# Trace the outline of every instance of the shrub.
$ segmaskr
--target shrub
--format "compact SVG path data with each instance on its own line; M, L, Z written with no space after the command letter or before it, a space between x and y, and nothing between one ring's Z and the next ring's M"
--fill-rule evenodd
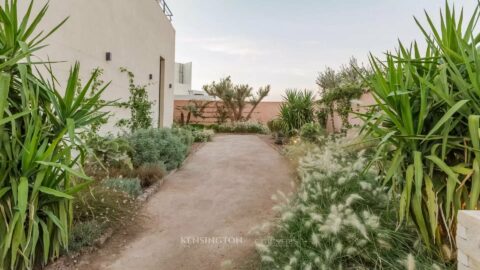
M75 154L85 152L85 145L77 134L106 115L99 111L108 104L99 102L104 86L92 96L87 94L91 92L94 75L84 87L77 88L80 70L78 62L70 71L64 90L54 81L55 74L39 75L36 66L30 61L32 54L44 46L43 41L56 31L43 31L38 28L48 9L48 4L44 5L38 13L34 13L33 1L29 1L33 11L20 15L17 0L7 0L0 7L0 146L0 269L31 269L36 265L43 265L60 254L60 250L68 247L72 216L72 201L77 192L89 184L89 178L81 173L82 164Z
M80 222L73 225L72 231L70 236L68 252L77 252L86 247L90 247L94 245L95 241L101 237L105 230L105 226L94 220L84 222Z
M267 122L267 127L269 128L270 132L279 132L283 131L283 123L281 119L280 118L276 118Z
M313 142L322 142L326 134L324 130L319 124L315 123L308 123L303 126L302 127L300 131L300 136L302 140Z
M88 171L89 175L99 178L110 174L111 171L115 171L115 169L130 170L134 169L129 154L133 151L126 139L122 138L116 138L109 136L105 137L94 135L87 140L87 145L89 152L85 166L86 171Z
M194 138L193 131L187 128L173 128L172 131L173 135L178 137L181 141L184 144L189 148L193 143L194 142Z
M208 129L209 127L209 126L202 124L189 124L186 126L184 126L194 130L199 130Z
M283 144L286 138L285 139L285 134L283 121L279 118L276 118L267 122L267 126L270 131L271 132L276 144Z
M139 167L135 172L137 177L140 181L141 187L145 188L149 187L162 179L166 174L166 169L164 164L162 163L158 163L154 164L145 164Z
M314 148L301 160L299 170L301 182L295 197L289 198L281 192L272 197L280 203L273 209L280 211L279 219L274 225L275 230L273 236L264 242L257 242L257 249L261 256L264 269L406 269L408 263L419 269L441 269L444 265L437 263L427 255L422 245L417 239L417 234L404 227L397 229L395 206L391 204L385 188L381 186L374 172L362 173L367 161L363 154L352 155L344 151L335 144L330 141L324 149Z
M207 142L211 141L215 133L213 130L205 129L203 130L195 130L193 131L194 141L197 142Z
M424 35L428 49L422 54L416 43L406 47L401 42L395 55L387 54L386 61L371 57L374 74L371 82L373 94L378 103L365 121L366 134L371 135L379 142L377 155L385 169L385 176L384 184L402 195L398 198L400 222L411 219L415 222L423 240L429 248L443 250L445 260L455 260L455 236L457 211L463 209L474 210L479 208L480 182L480 140L478 131L480 123L480 101L478 97L478 76L475 70L479 70L480 56L477 49L480 43L480 39L472 39L472 36L478 36L476 24L480 16L478 7L470 19L462 15L456 16L447 3L440 23L434 24L427 13L430 29L426 29L417 21ZM463 28L465 20L469 22L469 27ZM433 25L442 25L438 29Z
M137 213L138 206L134 198L124 192L120 191L98 184L87 190L83 191L79 194L78 198L74 203L74 222L75 224L95 221L105 228L118 228L128 223Z
M306 90L302 91L298 90L287 90L284 99L284 103L282 103L279 116L282 122L283 130L289 135L298 132L302 126L308 123L314 122L315 116L314 110L315 108L315 97L313 92Z
M219 125L214 127L216 132L221 133L246 133L267 134L268 132L268 128L262 124L258 122L248 121L244 122L234 122L221 124Z
M188 140L187 137L181 138L175 135L174 134L171 129L163 128L156 129L140 130L132 134L128 139L133 150L132 156L132 160L135 167L138 167L144 164L159 163L164 163L167 170L172 170L179 167L185 158L189 147L184 142Z
M108 179L102 182L104 186L115 190L118 191L124 192L134 198L138 197L142 192L142 188L139 180L137 179L131 179L124 178L120 179Z

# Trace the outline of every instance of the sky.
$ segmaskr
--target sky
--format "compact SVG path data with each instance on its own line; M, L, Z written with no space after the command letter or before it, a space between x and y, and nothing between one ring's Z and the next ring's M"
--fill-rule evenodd
M424 9L437 19L445 0L205 0L166 0L174 15L173 24L176 30L176 62L193 62L193 89L200 90L202 86L230 75L235 83L247 83L255 88L271 84L272 90L267 100L280 100L285 90L292 88L318 90L315 81L319 73L327 67L337 68L347 63L352 56L367 65L369 52L380 57L384 52L394 50L399 40L405 43L421 39L422 35L414 21L414 16L425 22ZM476 4L476 0L455 0L456 7L463 7L466 13L470 14Z

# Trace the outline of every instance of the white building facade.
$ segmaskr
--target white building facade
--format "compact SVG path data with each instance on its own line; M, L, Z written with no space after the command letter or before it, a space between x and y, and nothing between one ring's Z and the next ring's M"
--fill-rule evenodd
M171 21L171 13L166 3L162 0L50 0L48 12L39 28L48 31L54 27L65 18L69 17L68 21L46 41L50 45L35 54L41 59L53 61L65 61L53 64L53 69L58 76L61 84L67 78L70 67L76 60L81 63L82 79L86 80L95 68L103 69L102 81L112 82L102 97L106 100L117 100L126 101L129 97L129 86L127 74L121 72L119 68L126 68L135 75L135 84L147 86L149 97L155 103L153 112L154 126L165 127L171 126L173 122L174 85L175 74L175 30ZM118 120L131 117L129 110L111 107L112 116L108 124L103 128L102 132L115 132L119 130L114 126ZM36 11L45 4L48 0L37 0L34 5ZM25 10L30 1L23 0L18 2Z
M191 93L192 89L192 63L190 62L188 63L175 63L175 85L174 90L175 88L174 94L177 95L188 95Z
M192 90L192 78L193 66L192 61L188 63L175 63L175 71L174 100L211 100L212 98L205 91L201 90Z

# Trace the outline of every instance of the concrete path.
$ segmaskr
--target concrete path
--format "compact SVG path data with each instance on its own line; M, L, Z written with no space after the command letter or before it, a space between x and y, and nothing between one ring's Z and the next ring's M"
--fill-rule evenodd
M273 148L257 136L251 135L218 135L213 142L208 143L191 156L182 169L170 176L159 192L153 196L144 208L143 214L147 217L141 231L123 247L115 251L109 250L108 246L97 254L86 264L81 265L79 269L97 269L188 270L205 270L222 269L221 264L231 259L235 264L244 260L253 254L255 238L248 233L252 228L272 218L272 203L271 196L278 190L288 190L293 177L293 172L288 162Z

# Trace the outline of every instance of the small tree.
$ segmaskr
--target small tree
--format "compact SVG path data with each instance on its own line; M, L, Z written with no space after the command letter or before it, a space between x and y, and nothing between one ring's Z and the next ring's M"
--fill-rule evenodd
M370 72L362 66L359 66L355 58L351 58L349 64L342 66L339 72L327 67L327 68L324 72L320 73L317 79L317 84L321 90L320 109L319 119L326 124L326 117L330 116L332 123L332 128L335 129L334 120L334 112L338 113L342 121L342 129L347 129L351 127L348 117L352 111L351 104L352 100L360 98L365 91L366 87L365 82L365 77L367 77Z
M205 85L203 88L206 93L223 101L223 106L231 121L249 120L251 117L254 111L260 103L270 92L270 86L260 87L256 94L253 94L253 88L247 84L233 85L230 75L228 77L221 79L219 83L213 82L209 85ZM243 116L247 104L252 106L246 117Z

